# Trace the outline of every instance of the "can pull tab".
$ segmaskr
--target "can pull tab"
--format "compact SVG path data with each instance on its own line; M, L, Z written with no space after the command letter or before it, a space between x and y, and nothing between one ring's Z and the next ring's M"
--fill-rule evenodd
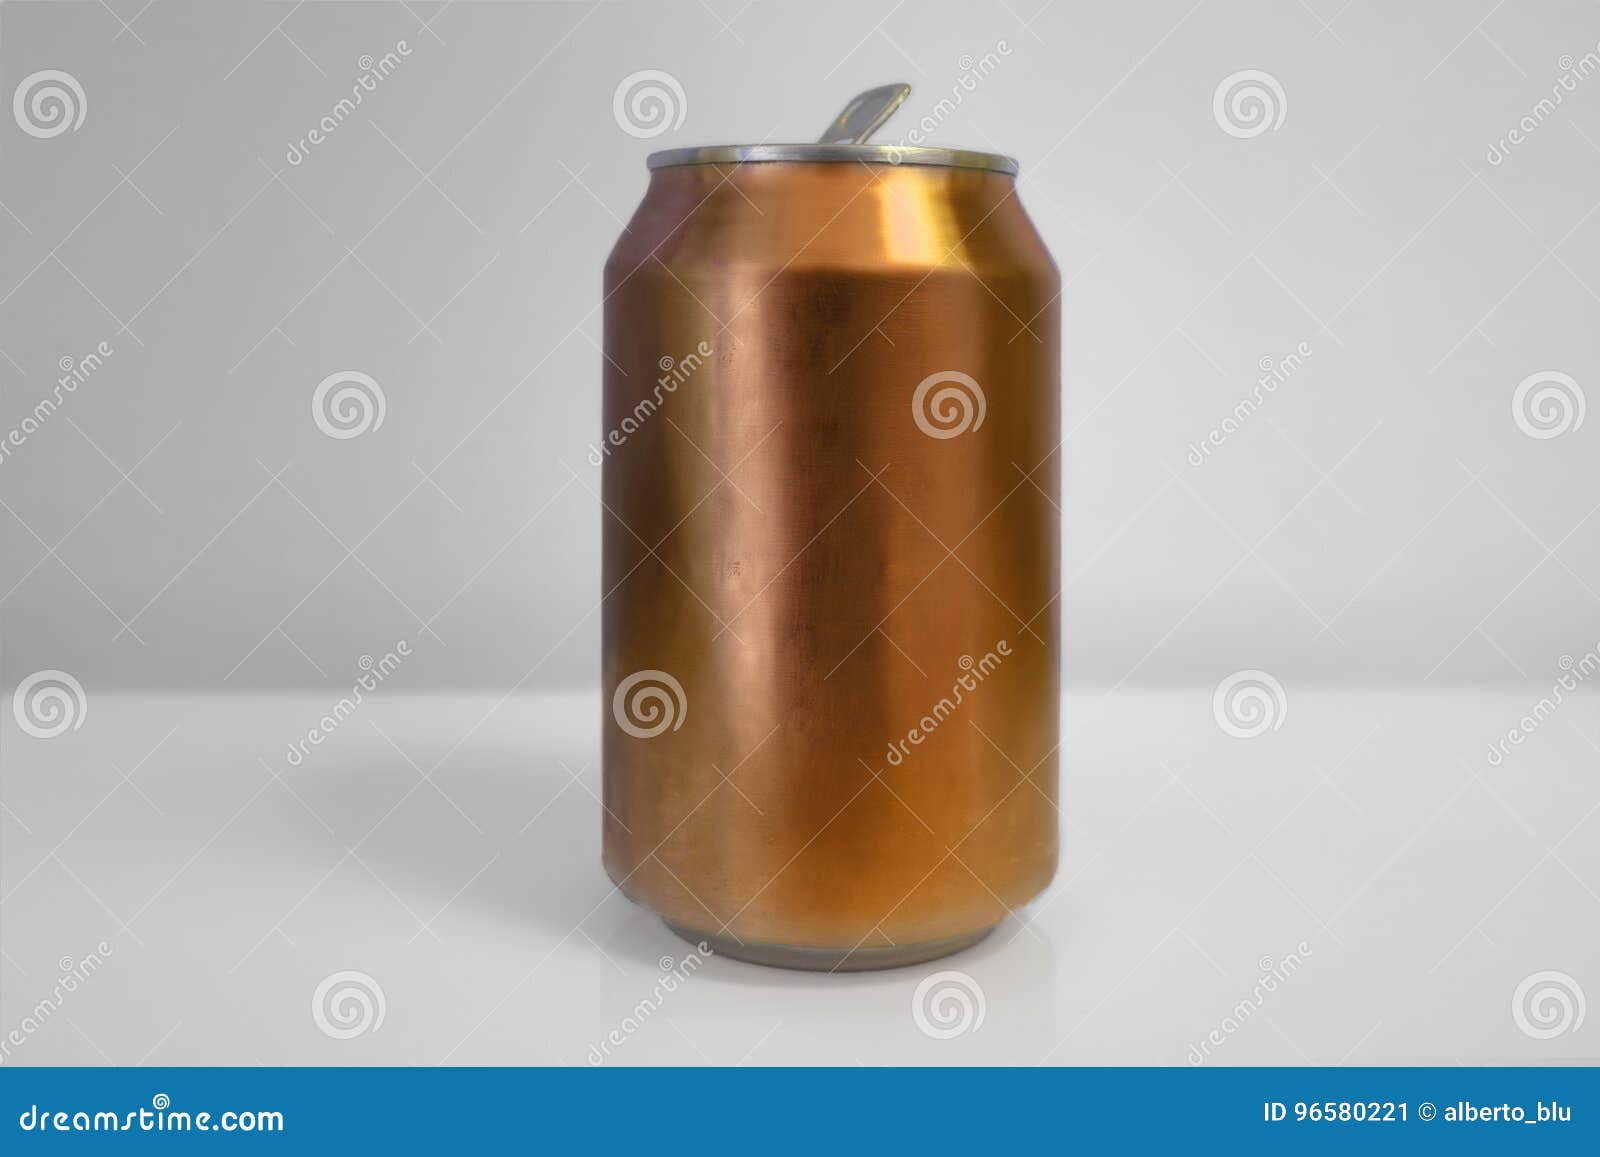
M859 94L850 101L819 139L819 143L863 143L880 128L907 98L911 91L911 86L902 82L875 88Z

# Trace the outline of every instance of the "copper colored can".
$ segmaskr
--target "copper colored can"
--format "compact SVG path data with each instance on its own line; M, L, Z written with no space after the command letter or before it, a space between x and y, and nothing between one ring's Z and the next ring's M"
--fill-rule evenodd
M604 864L617 887L684 936L737 959L827 970L887 967L929 959L972 945L1049 884L1058 858L1060 434L1059 274L1016 195L1014 161L986 154L862 145L699 148L652 156L649 190L608 260L605 282L603 484Z

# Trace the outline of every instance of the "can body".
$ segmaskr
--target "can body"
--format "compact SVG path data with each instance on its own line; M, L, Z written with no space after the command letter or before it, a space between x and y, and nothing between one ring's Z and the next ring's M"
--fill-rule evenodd
M604 372L603 521L604 866L622 891L686 935L751 960L833 970L909 963L965 946L1038 893L1054 875L1058 841L1060 475L1059 276L1006 175L958 168L841 163L758 163L662 167L605 268Z

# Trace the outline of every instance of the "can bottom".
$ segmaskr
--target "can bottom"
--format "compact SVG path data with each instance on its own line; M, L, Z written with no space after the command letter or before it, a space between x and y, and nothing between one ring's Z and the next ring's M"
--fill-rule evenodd
M693 929L664 919L667 927L678 936L697 945L704 943L715 955L771 967L824 972L848 972L878 970L914 965L962 951L984 940L994 929L994 925L972 932L935 940L899 945L845 948L798 946L756 941L740 941L729 937Z

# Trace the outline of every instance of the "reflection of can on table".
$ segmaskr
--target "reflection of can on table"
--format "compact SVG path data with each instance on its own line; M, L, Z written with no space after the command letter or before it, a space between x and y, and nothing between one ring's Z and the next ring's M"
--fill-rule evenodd
M854 969L913 963L969 946L1045 887L1056 868L1059 621L1059 275L1014 193L1014 163L994 155L852 144L713 148L653 155L650 189L606 265L603 520L604 861L613 881L684 935L734 957L795 967Z

